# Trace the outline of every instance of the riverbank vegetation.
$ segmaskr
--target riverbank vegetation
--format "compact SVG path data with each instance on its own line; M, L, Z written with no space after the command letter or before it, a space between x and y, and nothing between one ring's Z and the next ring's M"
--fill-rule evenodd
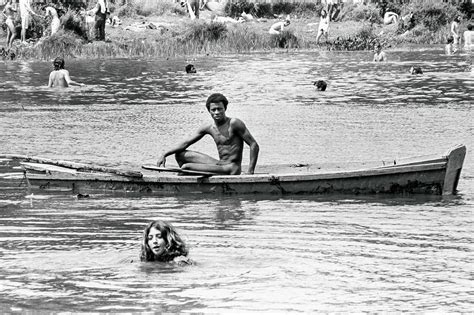
M120 3L116 1L111 4L112 15L117 15L122 21L122 25L115 28L108 25L106 31L108 39L105 43L93 41L90 25L85 24L79 8L61 9L61 18L62 30L52 36L47 36L47 22L36 18L29 35L34 39L28 44L20 44L17 40L15 48L17 57L50 60L58 55L70 58L159 57L169 57L202 54L236 53L285 49L370 50L379 42L386 47L397 47L407 44L437 44L444 43L449 33L449 25L456 15L466 16L470 8L457 7L448 3L425 0L414 0L404 5L396 5L389 1L383 1L378 4L345 4L334 21L330 22L329 39L318 44L315 41L319 22L319 15L322 5L315 3L277 3L273 5L268 3L256 4L243 0L228 2L223 11L227 17L238 18L243 11L255 17L254 21L242 23L220 23L212 22L215 12L201 10L201 19L190 21L184 8L174 1L133 0ZM413 17L405 22L401 20L397 24L384 25L382 17L387 9L403 16L413 12ZM291 25L279 35L269 35L268 30L272 24L287 17L291 18Z

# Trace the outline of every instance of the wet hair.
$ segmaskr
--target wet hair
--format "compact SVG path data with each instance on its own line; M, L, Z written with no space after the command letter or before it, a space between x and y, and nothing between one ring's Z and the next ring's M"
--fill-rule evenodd
M410 73L413 74L423 74L423 72L420 66L412 66L410 70Z
M447 44L450 44L454 42L454 40L453 36L449 36L447 39Z
M63 58L59 57L55 58L53 62L54 70L57 70L64 69L64 67L65 63Z
M209 112L210 110L210 104L213 103L218 103L222 102L222 105L223 103L225 109L227 109L228 101L226 97L223 94L219 93L215 93L211 95L210 95L207 100L206 103L206 107Z
M151 261L168 262L179 256L188 256L188 250L186 245L179 235L174 227L170 223L163 221L158 220L150 222L146 227L143 232L143 238L141 243L140 258L141 261ZM154 254L148 244L148 238L151 228L155 228L160 231L162 237L165 242L165 252L158 256Z
M186 73L196 73L196 70L194 66L195 65L189 64L185 66L185 69Z
M323 91L325 91L327 86L327 83L326 82L322 80L317 80L319 81L316 81L312 84L316 86L318 90Z

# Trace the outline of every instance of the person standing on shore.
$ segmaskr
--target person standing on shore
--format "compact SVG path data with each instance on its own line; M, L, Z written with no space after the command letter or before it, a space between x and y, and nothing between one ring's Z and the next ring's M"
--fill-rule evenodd
M326 37L326 42L328 39L328 33L330 17L327 10L326 9L322 9L321 11L321 15L319 24L318 29L318 33L316 38L316 42L318 45L320 37L323 35Z
M107 2L107 0L98 0L96 6L91 10L92 14L95 14L95 26L94 24L95 36L96 40L101 41L105 41L105 30L106 22L107 18L110 13Z
M19 8L21 19L21 42L25 42L26 40L26 31L29 27L30 21L30 14L35 15L36 15L31 8L30 1L31 0L19 0Z
M51 16L50 17L52 18L51 23L51 35L53 35L59 30L60 26L60 20L57 13L56 9L51 6L47 6L45 10L45 17Z
M16 10L13 6L13 0L9 0L5 6L2 12L6 19L5 18L5 23L7 27L7 49L10 49L14 40L16 37L16 30L14 24L14 14Z
M467 29L463 34L464 40L464 49L466 50L470 50L474 49L474 33L473 28L474 28L472 24L468 24Z
M452 35L454 40L453 45L453 53L457 52L459 44L460 44L459 41L460 36L459 33L459 28L460 28L459 24L461 20L460 16L456 16L454 20L451 24L451 35Z

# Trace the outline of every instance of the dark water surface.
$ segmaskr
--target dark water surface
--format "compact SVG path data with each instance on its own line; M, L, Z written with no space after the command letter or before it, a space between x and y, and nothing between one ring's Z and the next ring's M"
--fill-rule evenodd
M65 61L73 79L88 85L60 91L46 89L50 63L0 63L0 154L12 153L97 163L110 166L154 163L160 151L210 119L204 105L210 92L223 92L229 99L228 116L242 118L261 146L260 164L376 160L444 152L457 143L467 144L468 152L456 196L280 197L133 197L92 195L88 200L69 195L36 195L21 189L0 189L0 312L21 312L32 310L94 312L142 311L171 312L335 312L386 311L473 312L473 228L474 164L471 151L474 147L473 100L474 74L468 71L472 55L446 57L441 50L391 51L389 63L373 64L370 53L292 53L149 61L139 60ZM141 230L152 219L165 219L177 226L188 243L195 266L182 267L137 262ZM210 138L193 147L215 155L216 149ZM317 92L311 82L322 78L330 82L326 92ZM407 70L416 63L424 69L423 76L410 76ZM190 61L196 65L197 75L185 75L183 66ZM248 162L248 147L243 157Z

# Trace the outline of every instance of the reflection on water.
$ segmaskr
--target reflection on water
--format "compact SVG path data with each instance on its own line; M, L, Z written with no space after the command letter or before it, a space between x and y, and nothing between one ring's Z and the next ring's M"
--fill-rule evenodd
M473 147L472 96L474 77L468 71L470 56L444 56L443 51L390 52L390 63L372 64L370 53L298 53L216 57L194 60L198 73L191 75L184 73L184 60L157 60L65 61L73 79L88 85L61 91L45 89L51 63L0 63L0 147L2 152L138 167L145 163L153 163L161 150L209 119L203 102L211 92L223 92L230 100L228 114L243 119L261 146L260 164L282 163L373 160L443 152L456 143L466 143L468 151L459 187L460 195L448 198L437 196L293 197L233 198L92 196L86 200L67 195L32 195L17 187L0 185L0 312L36 310L91 312L145 311L162 312L315 312L408 311L471 312L472 213L474 186L474 166L470 151ZM182 267L137 262L141 232L147 222L157 219L169 220L179 229L190 247L191 258L198 263L194 266ZM317 92L311 83L320 78L330 83L326 92ZM215 153L214 144L207 138L194 149ZM414 64L422 65L424 76L410 76L408 70Z

